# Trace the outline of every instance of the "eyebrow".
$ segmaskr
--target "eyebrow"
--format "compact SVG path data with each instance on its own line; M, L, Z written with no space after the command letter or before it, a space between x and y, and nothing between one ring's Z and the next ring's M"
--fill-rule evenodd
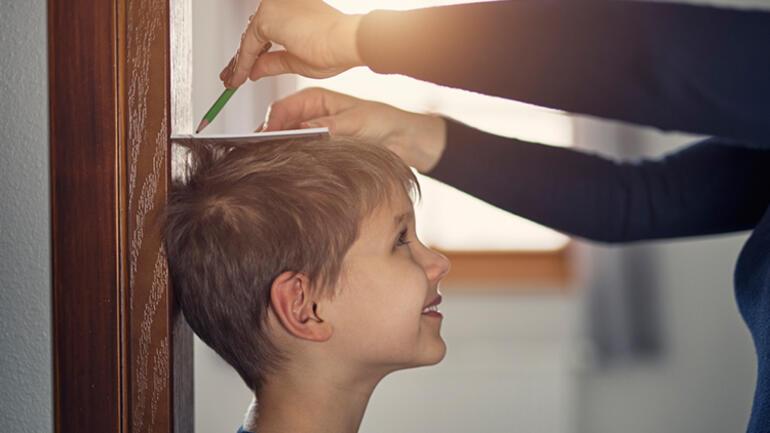
M394 226L397 230L398 229L402 222L409 217L410 217L411 213L411 212L408 211L394 217Z

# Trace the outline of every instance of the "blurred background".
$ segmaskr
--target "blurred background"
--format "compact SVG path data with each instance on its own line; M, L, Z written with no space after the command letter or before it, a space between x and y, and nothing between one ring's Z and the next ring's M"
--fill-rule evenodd
M443 431L499 433L514 431L564 433L743 432L750 411L755 375L754 347L735 305L732 287L733 266L746 235L714 236L695 240L643 243L627 246L602 246L573 239L492 207L422 175L424 195L416 216L421 240L445 252L453 260L453 270L443 287L445 316L442 333L449 347L446 359L436 367L398 372L385 379L374 393L360 432L366 433ZM325 81L283 76L244 85L207 132L248 133L261 123L270 102L307 86L321 86L414 111L440 113L489 132L552 145L577 147L623 159L659 155L698 138L577 116L420 82L403 76L379 76L362 67ZM230 1L226 8L217 0L195 0L193 14L193 109L196 122L223 89L216 76L232 54L247 18L257 5L253 0ZM228 365L198 340L195 349L196 428L199 433L219 433L236 427L251 396ZM445 0L327 0L330 4L347 12L364 12L374 9L403 9L453 3ZM749 2L726 1L722 4L741 6Z
M375 391L361 429L362 433L443 431L499 433L514 431L561 433L744 432L754 389L755 363L751 339L738 313L733 296L732 271L745 234L619 246L601 246L569 238L483 204L424 177L425 196L418 215L422 239L450 254L454 262L453 275L445 284L443 335L449 347L446 359L436 367L399 372L387 378ZM6 431L49 431L52 424L51 388L50 245L46 40L46 2L36 0L25 2L0 1L0 52L7 54L0 64L0 91L6 103L0 109L0 143L25 143L25 147L0 145L0 245L0 387L6 393L0 411ZM430 85L398 76L378 77L361 68L322 83L291 77L267 79L244 86L207 132L249 132L259 125L270 102L308 85L324 85L365 98L381 100L409 110L440 112L491 132L558 146L572 146L621 158L660 155L694 138L556 112ZM256 0L194 0L194 121L198 120L222 90L217 75L234 50L247 19L256 7ZM251 397L232 370L202 343L195 346L195 420L198 433L234 432ZM347 11L428 6L438 1L334 0L332 4ZM768 7L766 0L720 0L724 5Z

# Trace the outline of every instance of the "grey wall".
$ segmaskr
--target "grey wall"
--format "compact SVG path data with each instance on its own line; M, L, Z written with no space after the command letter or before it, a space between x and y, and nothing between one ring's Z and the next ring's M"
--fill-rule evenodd
M50 236L49 199L47 58L46 41L46 0L0 0L0 137L0 392L0 429L5 432L52 432L52 388L50 314Z

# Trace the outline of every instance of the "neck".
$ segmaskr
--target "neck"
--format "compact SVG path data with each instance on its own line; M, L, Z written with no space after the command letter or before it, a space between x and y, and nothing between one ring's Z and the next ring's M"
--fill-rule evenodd
M257 433L357 433L371 394L381 377L374 380L343 378L341 374L327 373L302 368L299 372L286 372L271 378L262 388L258 394L258 417L256 421Z

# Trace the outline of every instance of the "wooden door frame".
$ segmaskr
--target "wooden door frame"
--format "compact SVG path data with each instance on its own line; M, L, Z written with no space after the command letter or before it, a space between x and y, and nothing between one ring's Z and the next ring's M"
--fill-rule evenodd
M169 137L171 129L188 129L189 93L172 87L171 45L181 42L171 37L171 30L189 30L190 0L48 0L51 189L54 422L56 433L113 432L193 432L192 337L173 300L160 233L160 221L170 179ZM189 72L189 57L183 56L182 63L172 65L176 76ZM190 36L182 31L182 41Z

